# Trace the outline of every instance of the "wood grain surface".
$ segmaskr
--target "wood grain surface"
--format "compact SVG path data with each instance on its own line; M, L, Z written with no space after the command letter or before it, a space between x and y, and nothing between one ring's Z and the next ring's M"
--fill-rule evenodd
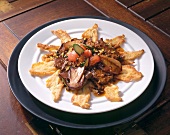
M146 1L146 0L142 2L139 2L141 3L135 5L131 7L130 8L131 12L132 11L143 19L146 20L153 17L162 12L170 7L170 1L168 0L150 0Z
M0 15L0 21L2 21L6 19L10 18L19 14L27 11L33 8L37 8L35 7L40 6L49 2L54 1L52 0L8 0L8 1L6 0L1 0L1 2L4 1L5 4L4 5L5 9L6 8L8 9L4 11L6 12L2 12Z
M4 23L0 22L0 30L4 32L0 32L0 55L1 61L4 63L5 69L8 64L8 61L13 50L19 41L9 29L7 29Z
M145 0L115 0L123 6L127 8L128 8L143 1Z
M170 31L169 33L170 28L169 21L170 23L170 18L168 12L169 14L170 6L170 1L168 0L150 0L132 1L120 0L116 0L118 3L126 8L140 18L144 20L154 27L156 28L163 33L170 37ZM134 5L133 3L134 1Z
M66 17L73 16L81 16L85 15L102 16L102 14L98 12L93 8L83 1L76 0L70 0L66 2L62 0L58 0L43 6L39 8L34 9L21 15L14 17L5 21L5 23L18 38L21 39L29 32L36 28L37 27L52 20L54 20ZM73 4L71 3L74 3L74 6L69 6ZM25 21L20 21L23 20ZM80 11L82 12L79 12ZM13 23L14 22L16 23Z
M169 43L170 45L170 40L169 36L168 36L164 34L160 31L156 29L152 26L144 21L145 20L140 19L133 14L134 13L129 12L113 0L109 0L108 2L104 2L104 0L88 0L88 2L89 2L95 6L96 8L100 9L100 11L104 12L107 16L120 20L129 24L137 28L149 36L158 46L163 53L165 57L166 60L170 62L170 50ZM117 12L120 11L122 12ZM115 8L112 8L113 7Z
M170 37L170 9L167 10L161 13L157 16L151 17L153 18L146 20L154 27L155 27L161 31L165 34Z
M20 103L19 103L11 92L10 87L9 89L8 82L6 72L4 68L0 65L0 94L0 109L1 107L0 116L0 134L3 135L20 135L24 134L31 135L31 133L29 129L27 128L25 124L26 122L31 120L31 116L26 110L21 107Z

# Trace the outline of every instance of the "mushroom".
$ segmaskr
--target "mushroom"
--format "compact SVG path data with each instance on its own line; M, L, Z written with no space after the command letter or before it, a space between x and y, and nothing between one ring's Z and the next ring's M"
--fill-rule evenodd
M76 90L80 89L84 86L84 82L85 78L84 71L85 67L78 67L74 68L72 66L68 72L66 72L60 73L60 77L64 79L65 84L72 90Z
M119 74L121 72L122 68L122 67L121 63L117 60L113 58L108 57L103 55L100 55L101 61L104 65L104 67L102 69L103 71L108 72L114 74Z

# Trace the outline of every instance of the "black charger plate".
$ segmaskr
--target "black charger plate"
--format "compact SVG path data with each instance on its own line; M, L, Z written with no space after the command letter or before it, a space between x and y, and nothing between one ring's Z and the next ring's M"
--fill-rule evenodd
M36 116L44 120L57 125L73 128L86 129L91 129L108 127L127 122L132 120L138 117L153 105L158 98L162 92L165 85L167 73L166 75L166 65L162 54L155 43L146 35L142 32L134 27L121 21L109 18L101 17L94 17L86 16L82 17L80 16L78 17L72 17L55 20L51 22L45 24L37 28L25 36L18 44L15 48L10 58L8 68L8 78L9 84L13 93L22 106L30 112ZM42 103L33 97L27 90L20 79L18 72L18 59L20 52L25 44L29 39L32 36L37 32L47 26L60 21L71 19L75 19L77 18L95 18L105 20L123 25L137 34L144 40L149 47L151 51L154 58L154 64L155 64L153 77L149 85L142 95L135 100L129 104L125 106L115 110L103 113L93 114L78 114L70 113L54 109Z

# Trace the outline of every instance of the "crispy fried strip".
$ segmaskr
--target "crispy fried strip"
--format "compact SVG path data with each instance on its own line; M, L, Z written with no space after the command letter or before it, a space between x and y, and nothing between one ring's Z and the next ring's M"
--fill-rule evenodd
M121 35L123 36L118 36L114 38L110 39L106 39L104 42L108 44L109 45L110 45L114 48L120 47L125 41L125 35Z
M95 42L98 40L98 25L96 24L94 24L92 28L87 29L82 35L83 38L92 38L92 41Z
M46 54L45 54L41 57L42 61L49 62L50 61L54 61L56 57L56 52L51 52Z
M142 56L144 52L143 48L142 50L134 51L128 52L130 51L126 51L121 48L117 48L117 50L122 58L121 64L124 65L132 65L134 62L134 60Z
M61 96L62 91L64 86L64 84L59 77L60 70L57 70L55 73L46 80L46 87L50 89L51 91L54 102L60 101L59 100Z
M123 56L124 60L135 60L137 58L141 57L144 52L143 48L142 50L129 52L130 51L124 52L123 53L124 58Z
M125 82L136 81L140 80L143 76L142 73L137 71L133 66L129 65L123 65L122 68L122 70L120 74L115 76L115 78L116 78Z
M46 50L50 52L56 52L59 48L60 46L51 45L41 44L43 43L38 43L37 46L39 48L42 50Z
M124 60L120 63L123 65L130 65L134 64L134 60Z
M71 103L72 101L73 105L80 106L81 108L88 109L90 108L89 99L90 101L90 91L91 93L89 85L91 84L88 84L84 86L82 90L76 91L78 92L74 94L71 100Z
M61 41L61 43L65 43L72 40L71 39L71 38L67 32L63 30L59 29L60 30L55 30L51 31L52 33L58 37Z
M122 101L122 99L119 94L119 90L118 86L111 84L113 85L107 86L106 86L104 90L105 92L105 96L109 101L114 102L118 102Z
M39 62L32 64L32 66L30 70L28 71L32 74L30 75L37 76L41 77L51 75L55 72L56 72L57 69L56 68L54 65L54 61L49 61L51 62Z

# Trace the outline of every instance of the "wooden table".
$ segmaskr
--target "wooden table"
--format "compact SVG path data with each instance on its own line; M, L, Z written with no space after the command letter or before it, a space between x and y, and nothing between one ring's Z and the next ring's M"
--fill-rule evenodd
M169 101L170 91L170 65L170 46L169 48L170 42L169 34L170 30L170 23L169 25L170 18L168 14L169 12L169 6L162 10L161 14L157 13L154 17L146 16L143 14L141 15L147 18L143 19L135 14L142 13L140 6L137 7L134 3L129 6L128 3L124 3L121 0L117 3L116 1L112 0L104 1L106 0L88 0L84 1L80 0L33 0L29 1L25 0L1 0L0 3L0 94L0 109L1 107L0 116L0 134L3 135L24 135L38 134L42 135L61 134L65 135L66 134L104 134L108 135L119 134L133 134L166 135L170 134L170 105ZM144 114L137 119L136 124L131 125L128 123L105 129L101 129L90 131L85 131L67 128L54 125L49 126L49 123L38 118L23 108L13 95L11 91L8 83L7 72L8 61L13 50L17 44L26 34L34 29L39 26L45 23L56 19L73 16L87 16L85 15L98 16L103 16L117 19L127 23L137 28L148 35L157 45L163 54L166 62L167 68L167 82L162 94L155 104ZM141 0L140 0L136 3L145 4L139 2L146 2ZM137 13L133 14L129 9L131 9ZM159 20L163 18L161 26ZM154 1L146 1L156 3L156 0ZM128 6L121 6L126 4ZM169 5L168 1L166 5ZM120 5L119 3L123 3Z

